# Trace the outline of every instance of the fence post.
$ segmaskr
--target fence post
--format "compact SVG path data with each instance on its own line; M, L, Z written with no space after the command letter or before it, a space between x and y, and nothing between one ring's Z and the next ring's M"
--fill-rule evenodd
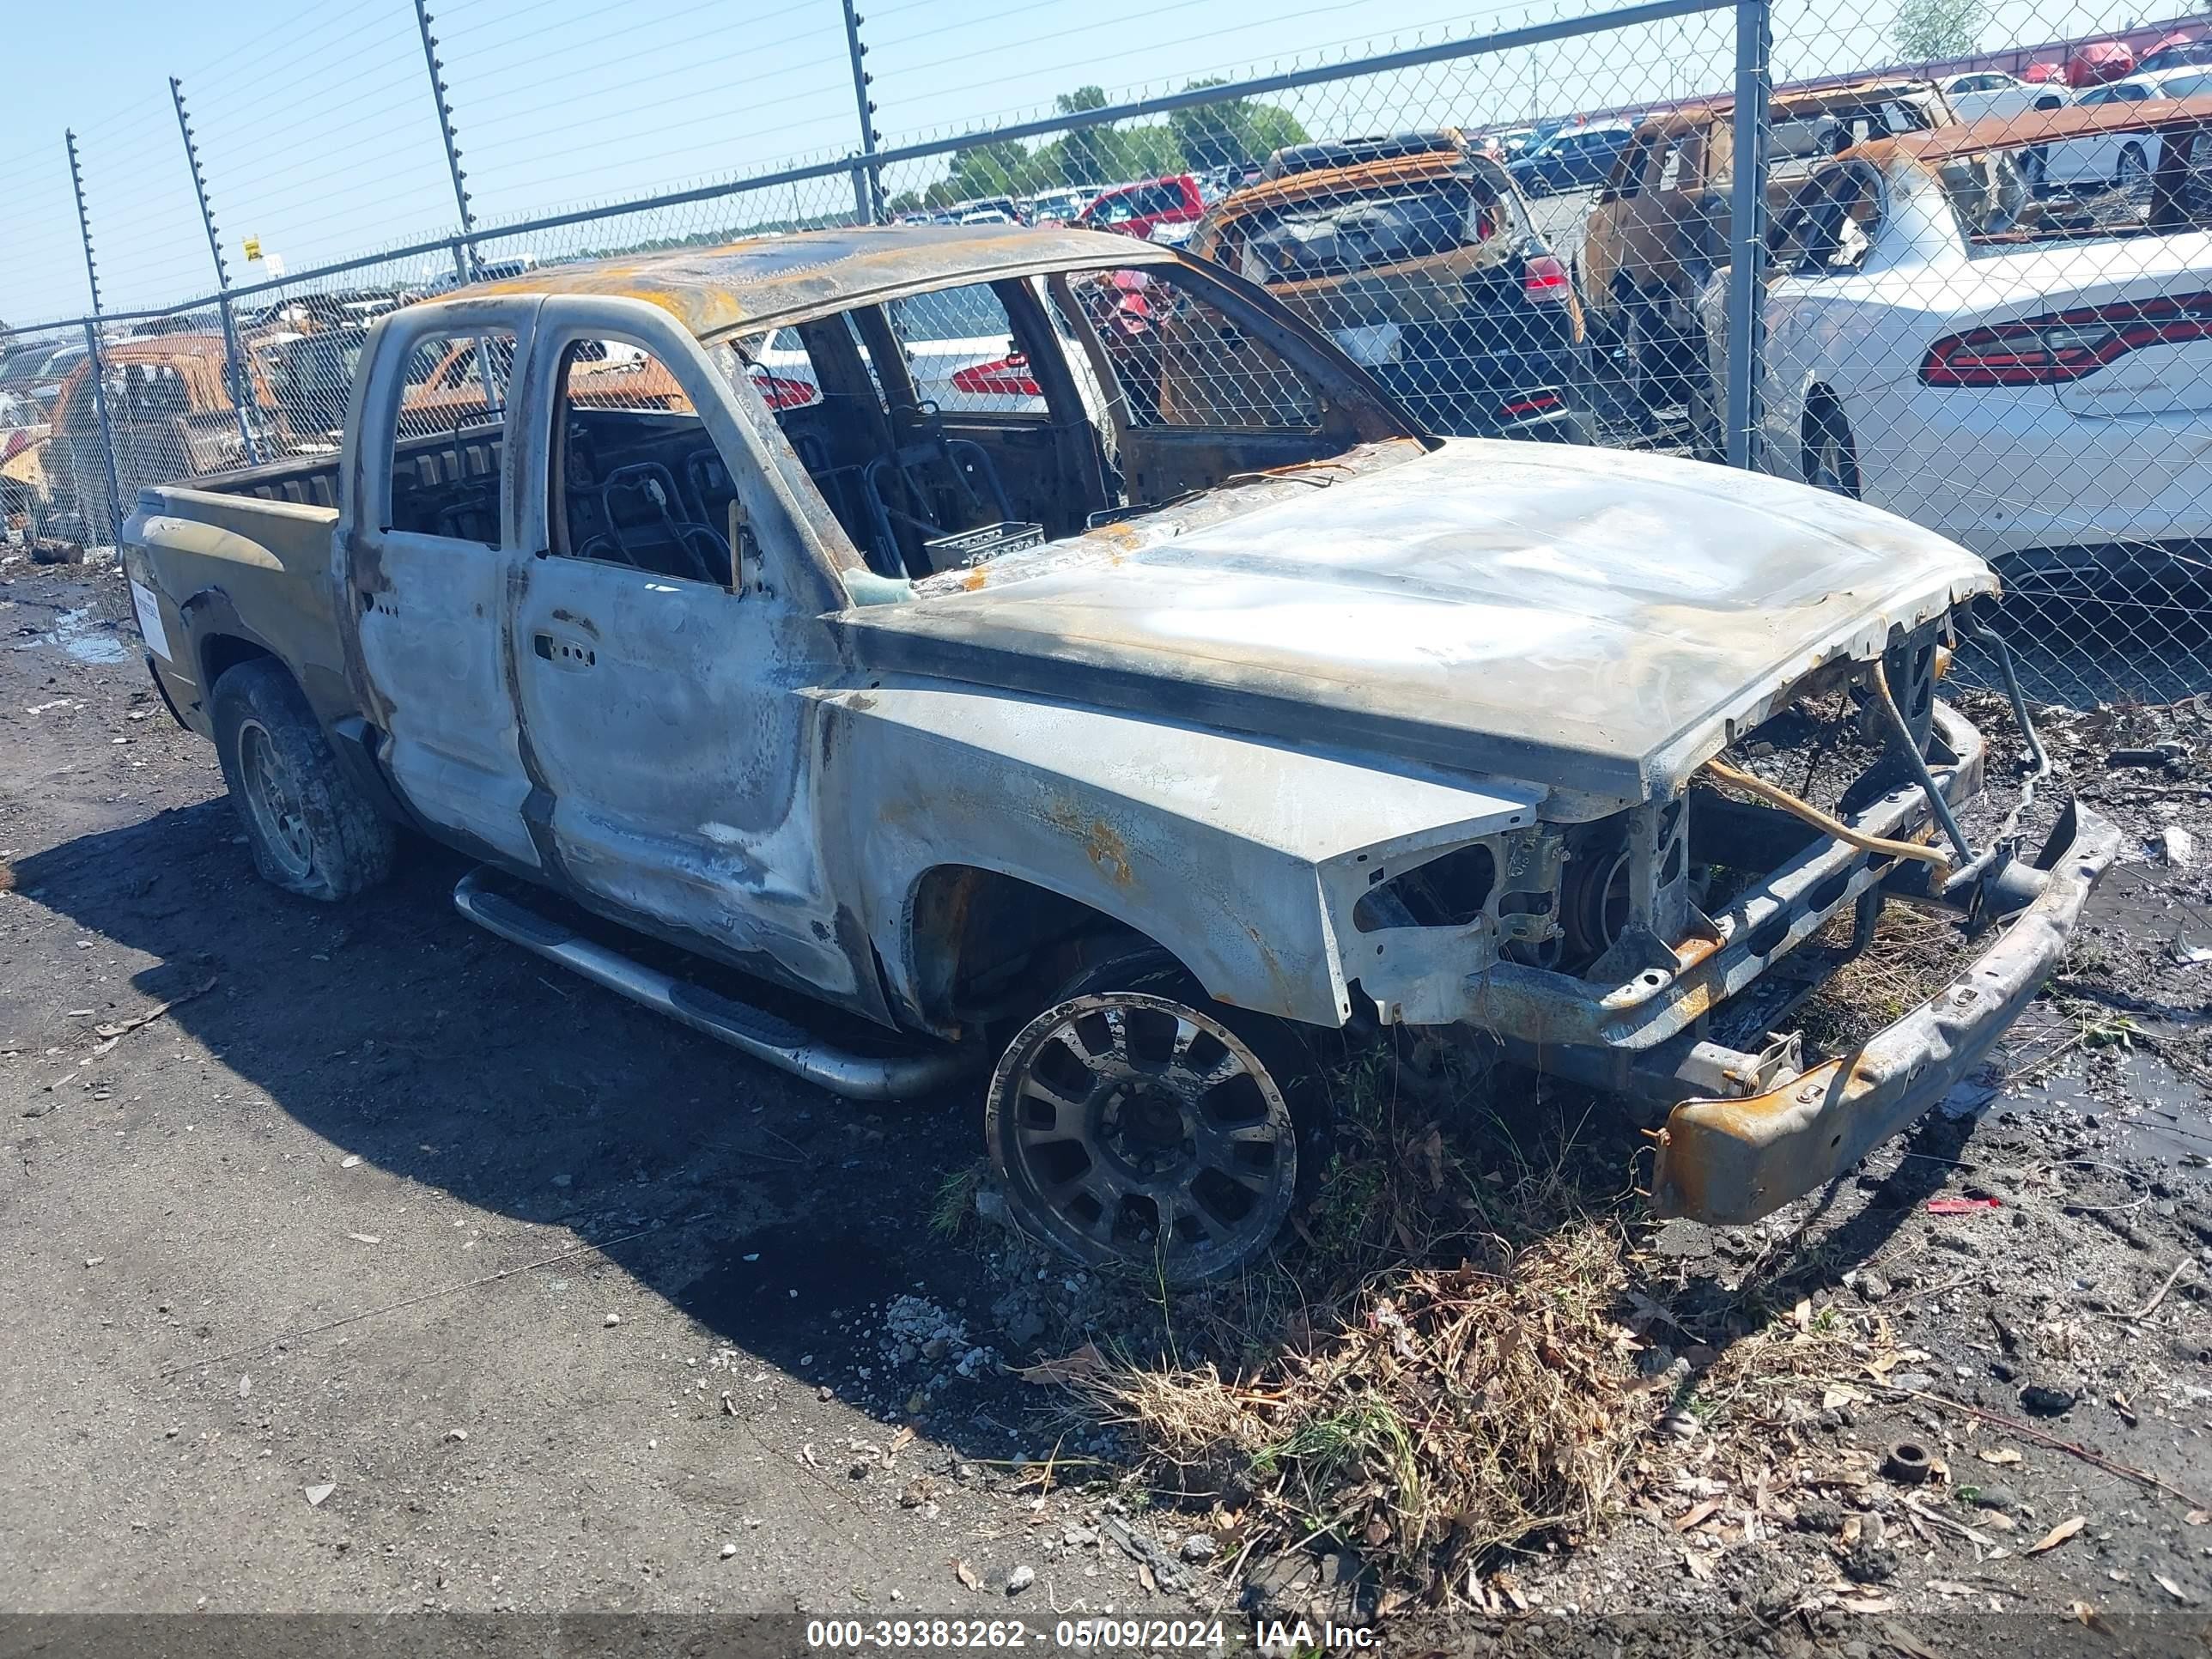
M863 222L879 223L885 216L880 173L873 161L881 135L874 129L873 119L877 106L868 95L872 76L865 70L862 61L867 50L859 33L862 20L853 0L842 0L842 11L860 129L861 158L854 173L857 203Z
M189 121L179 77L170 76L169 84L200 211L218 279L218 307L225 344L228 376L241 438L248 463L258 465L261 459L249 410L253 404L251 380L244 366L228 293L229 283L226 260L221 252L218 230L212 216L205 179Z
M442 78L443 64L436 53L437 40L430 31L432 19L424 0L414 0L422 43L438 116L439 126L455 198L462 236L471 269L464 276L471 275L478 261L470 194L464 186L465 178L453 121L453 108L447 100L450 88Z
M418 25L462 234L453 246L457 275L463 285L482 276L483 264L477 244L473 216L453 120L453 110L447 100L449 88L442 77L443 64L436 53L437 40L429 30L432 21L425 0L415 0ZM477 366L489 416L499 408L486 341L480 337L477 344Z
M1754 468L1759 458L1759 384L1764 349L1763 317L1767 127L1769 123L1771 31L1770 0L1737 0L1733 142L1733 182L1730 226L1731 265L1727 305L1726 407L1727 463L1735 467Z
M120 494L113 441L105 392L105 381L99 331L102 307L80 159L73 130L65 130L65 139L89 287L91 314L85 321L88 362L96 422L100 432L107 501L109 539L119 542L122 520ZM72 491L76 489L74 459L70 466Z

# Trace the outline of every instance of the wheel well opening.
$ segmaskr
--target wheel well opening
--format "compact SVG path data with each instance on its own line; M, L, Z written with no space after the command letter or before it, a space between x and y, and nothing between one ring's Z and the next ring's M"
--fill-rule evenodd
M274 653L254 642L233 635L212 635L203 641L200 647L202 696L210 693L216 682L230 669L244 662L261 659L274 659Z
M909 909L907 931L914 990L920 1010L930 1022L941 1026L985 1020L1028 1006L1048 994L1077 969L1085 942L1114 937L1137 945L1147 942L1131 928L1091 906L1026 880L976 866L949 865L931 868L918 884Z

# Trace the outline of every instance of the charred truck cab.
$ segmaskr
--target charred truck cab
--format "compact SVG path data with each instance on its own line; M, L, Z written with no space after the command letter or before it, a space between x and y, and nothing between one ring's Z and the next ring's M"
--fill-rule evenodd
M1781 481L1649 456L1429 435L1309 320L1207 260L1084 230L893 226L539 270L404 308L374 325L348 412L344 449L146 491L124 555L155 681L184 723L213 740L261 873L295 894L342 900L382 878L406 825L480 860L454 897L471 921L754 1057L859 1099L970 1088L1014 1216L1073 1254L1188 1281L1235 1270L1269 1247L1314 1160L1300 1033L1413 1026L1602 1087L1663 1114L1654 1199L1663 1212L1741 1221L1837 1177L1977 1065L2055 963L2117 839L2074 807L2040 850L1964 833L1956 811L1984 789L1985 738L1940 698L1942 668L1996 579L1976 556L1896 517ZM1941 995L1841 1056L1807 1056L1789 1018L1894 899L1954 911L1987 948ZM844 1023L801 1022L762 982L805 993ZM465 365L477 392L441 394L438 365ZM2014 697L2031 788L2041 754Z

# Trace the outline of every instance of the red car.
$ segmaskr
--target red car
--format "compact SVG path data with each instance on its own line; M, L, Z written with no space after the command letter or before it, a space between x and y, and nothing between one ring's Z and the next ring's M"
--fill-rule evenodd
M1170 244L1181 243L1206 207L1194 177L1187 173L1109 187L1102 191L1079 216L1077 222L1083 227L1119 232L1146 240Z

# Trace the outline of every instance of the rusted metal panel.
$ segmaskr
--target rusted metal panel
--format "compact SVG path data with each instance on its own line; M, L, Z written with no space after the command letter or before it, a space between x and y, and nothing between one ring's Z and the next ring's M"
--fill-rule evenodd
M615 296L643 300L663 307L702 340L797 322L857 305L878 302L921 289L1071 270L1174 263L1176 252L1108 233L1068 228L897 225L740 240L718 247L677 249L538 269L516 277L460 289L456 299L501 295Z
M2000 941L1934 999L1885 1029L1850 1054L1829 1061L1769 1091L1742 1099L1692 1099L1674 1107L1661 1137L1652 1188L1654 1212L1723 1224L1749 1223L1849 1170L1875 1146L1906 1127L1974 1070L2061 960L2069 936L2094 885L2118 854L2118 830L2077 806L2070 810L2045 857L2051 876L2043 894L2012 922Z
M2189 99L2091 106L2069 105L2046 111L2031 111L1875 140L1843 153L1882 165L1894 157L1930 164L1989 150L2027 148L2071 138L2126 132L2167 132L2197 129L2212 122L2212 94Z

